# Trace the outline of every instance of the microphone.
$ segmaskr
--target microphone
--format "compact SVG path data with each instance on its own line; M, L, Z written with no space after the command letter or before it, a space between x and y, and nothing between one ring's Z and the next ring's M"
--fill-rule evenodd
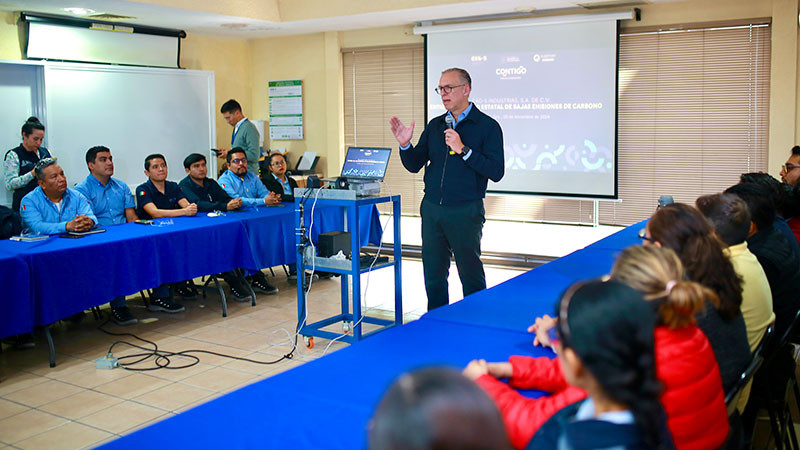
M448 129L454 129L454 120L452 116L453 115L447 114L445 117L445 121ZM455 155L455 152L451 149L449 152L450 155Z

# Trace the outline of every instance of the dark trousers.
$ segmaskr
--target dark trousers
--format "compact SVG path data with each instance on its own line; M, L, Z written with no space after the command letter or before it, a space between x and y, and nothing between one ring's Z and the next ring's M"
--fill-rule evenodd
M482 200L455 206L442 206L423 199L420 208L422 223L422 255L425 284L429 310L449 304L448 279L451 255L454 256L465 297L486 288L484 268L480 259L481 253L480 245L485 217Z

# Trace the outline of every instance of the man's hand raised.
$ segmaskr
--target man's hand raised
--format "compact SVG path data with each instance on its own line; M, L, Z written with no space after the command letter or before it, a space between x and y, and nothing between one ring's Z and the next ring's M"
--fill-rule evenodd
M415 124L415 121L412 120L410 127L406 127L395 115L390 120L391 129L396 139L401 147L405 147L409 145L412 137Z

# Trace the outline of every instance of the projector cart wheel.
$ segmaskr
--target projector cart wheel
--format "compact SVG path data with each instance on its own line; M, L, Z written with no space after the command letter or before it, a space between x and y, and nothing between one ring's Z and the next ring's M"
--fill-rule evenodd
M313 349L314 345L314 340L312 336L305 336L303 337L305 345L308 349Z

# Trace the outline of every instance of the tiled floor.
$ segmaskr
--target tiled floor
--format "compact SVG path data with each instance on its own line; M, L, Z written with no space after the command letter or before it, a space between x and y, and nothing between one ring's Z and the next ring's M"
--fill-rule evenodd
M106 335L97 329L98 323L88 314L81 324L61 324L52 330L57 352L57 367L49 368L46 343L40 338L35 349L17 350L6 347L0 357L0 448L45 449L75 449L92 447L166 418L243 386L284 371L322 355L330 341L317 338L315 348L309 350L300 342L295 358L270 365L261 365L200 353L200 363L187 369L134 372L121 369L95 370L95 359L105 355L112 343L121 340L148 346L131 338ZM257 307L230 301L228 318L222 318L218 294L210 293L208 298L185 302L186 312L177 314L149 313L136 295L128 300L140 323L131 327L106 326L107 331L132 333L156 343L161 351L200 349L263 361L276 360L291 350L290 339L296 325L296 295L280 269L274 282L281 291L275 296L257 296ZM426 310L420 262L403 261L403 294L406 320L414 320ZM340 282L336 279L314 281L309 299L309 322L334 314L339 304ZM393 303L393 285L389 269L372 273L368 289L364 276L361 283L367 290L366 301L372 314L380 314ZM491 286L518 275L518 271L487 268L487 282ZM451 299L461 298L457 274L453 268L450 279ZM119 343L114 349L114 356L132 355L143 351ZM334 351L347 345L334 341L326 351ZM173 357L173 364L186 364L189 359Z

